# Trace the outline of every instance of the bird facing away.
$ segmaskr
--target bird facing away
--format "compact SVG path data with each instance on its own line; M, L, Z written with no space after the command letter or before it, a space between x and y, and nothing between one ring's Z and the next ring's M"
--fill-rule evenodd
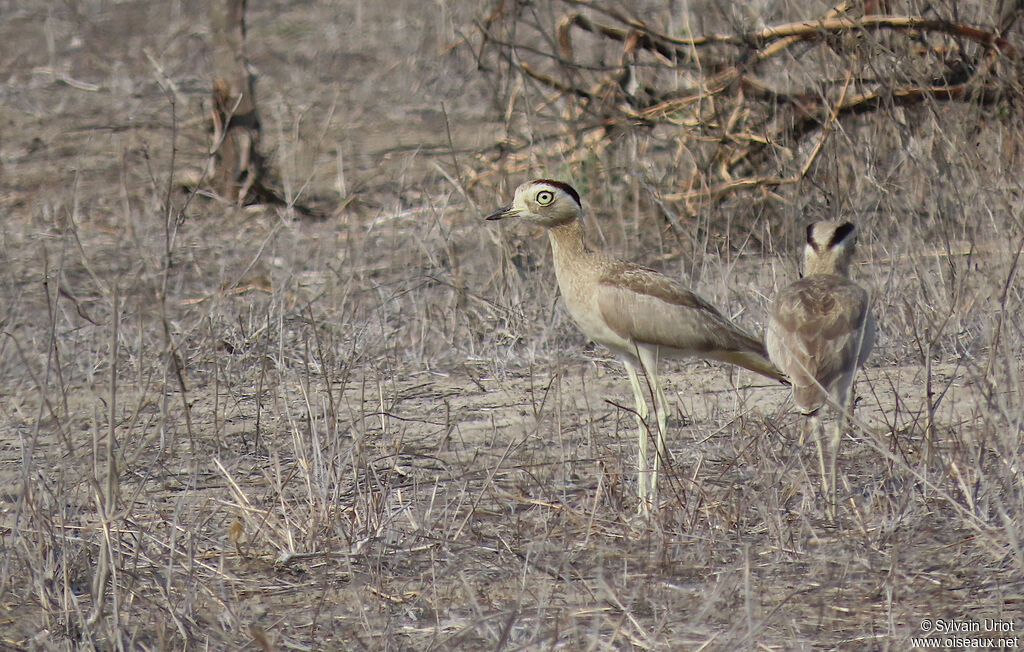
M791 380L796 407L811 418L809 425L816 437L824 489L835 493L835 467L842 424L838 419L832 442L832 456L829 480L825 479L824 459L818 430L821 424L818 412L829 396L840 408L840 419L846 406L847 396L857 369L864 364L874 345L875 327L870 311L868 291L848 279L849 267L856 243L856 228L851 222L836 220L815 222L807 227L803 277L779 292L773 301L766 342L770 358Z
M639 465L638 488L641 513L657 505L656 482L661 460L666 455L665 438L668 404L657 375L657 363L660 357L694 356L734 364L783 382L785 376L770 362L762 342L733 324L714 307L676 281L651 269L614 259L586 247L580 221L582 209L578 192L563 182L541 179L519 185L511 204L486 216L489 221L515 217L546 227L551 241L556 278L570 315L586 336L608 348L624 363L634 395L639 434ZM657 451L652 465L648 460L646 420L648 408L637 370L643 371L654 397L658 428L656 440Z

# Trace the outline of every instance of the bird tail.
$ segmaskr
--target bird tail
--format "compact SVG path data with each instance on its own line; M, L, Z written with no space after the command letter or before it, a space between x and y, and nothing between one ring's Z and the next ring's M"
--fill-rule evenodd
M751 351L718 351L707 356L713 359L742 367L787 385L791 384L788 379L766 356Z

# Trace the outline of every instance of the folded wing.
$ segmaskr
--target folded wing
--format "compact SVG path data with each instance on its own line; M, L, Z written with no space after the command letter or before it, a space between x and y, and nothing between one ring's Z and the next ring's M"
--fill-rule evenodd
M865 360L873 344L873 328L867 328L869 318L868 294L864 289L842 277L831 275L816 275L795 282L779 293L773 305L767 336L767 346L772 360L792 379L797 404L804 410L811 411L824 404L825 396L820 386L828 390L844 373L848 373Z
M667 352L713 359L738 365L774 379L783 380L784 376L769 362L763 343L733 324L713 306L669 277L649 269L624 263L619 263L608 269L598 284L597 297L598 306L605 323L621 337L629 341L663 347Z

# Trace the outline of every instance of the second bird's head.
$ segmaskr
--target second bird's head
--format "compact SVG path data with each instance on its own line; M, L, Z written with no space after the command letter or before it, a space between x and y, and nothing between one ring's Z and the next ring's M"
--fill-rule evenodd
M823 220L807 225L804 255L804 275L819 274L837 274L843 276L848 275L848 271L857 241L856 227L852 222L841 220Z
M541 179L522 184L516 189L512 203L486 216L486 220L498 220L511 217L517 217L545 227L552 227L572 222L580 216L582 209L579 195L575 189L563 182L546 179Z

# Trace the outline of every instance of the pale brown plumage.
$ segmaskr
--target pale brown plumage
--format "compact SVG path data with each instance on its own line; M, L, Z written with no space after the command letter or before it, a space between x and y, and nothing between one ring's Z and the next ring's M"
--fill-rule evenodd
M866 291L846 277L856 240L853 225L848 222L826 221L813 224L808 228L805 252L805 276L779 292L772 304L766 342L770 358L791 380L797 407L805 413L813 413L825 403L828 394L839 404L843 404L856 369L865 362L873 347L874 325L869 309L869 298Z
M613 260L611 266L599 280L597 301L601 316L610 328L622 339L630 342L658 346L667 355L704 357L741 366L776 380L784 380L784 376L769 362L764 346L760 341L734 325L713 306L675 281L653 270Z
M772 361L791 378L796 406L811 419L809 426L815 436L824 491L830 496L830 511L836 503L836 469L843 417L855 373L866 361L873 347L875 330L867 291L847 278L849 265L856 245L855 227L851 222L823 221L809 225L804 255L804 277L779 292L772 304L770 320L766 335L766 345ZM827 479L818 412L829 398L840 408L831 443L831 464Z
M665 455L664 434L667 416L667 402L657 376L657 360L664 356L693 356L722 361L744 367L773 379L784 380L784 376L771 362L761 341L736 326L711 305L676 281L651 269L608 257L585 247L579 218L582 211L578 193L567 184L549 180L537 180L518 187L512 204L489 215L487 219L519 217L548 228L557 280L568 311L585 335L610 349L625 364L637 405L641 466L639 487L642 511L656 502L656 476L661 457ZM650 475L647 470L646 428L647 404L637 374L638 367L646 375L654 395L658 420L657 454Z
M867 291L847 279L836 275L813 275L793 283L778 294L772 307L768 339L771 352L784 349L788 354L775 353L773 358L788 374L793 387L795 402L801 411L809 413L819 409L826 401L826 392L835 395L844 378L864 362L872 347L873 330L865 331L866 341L861 342L861 332L869 316Z

